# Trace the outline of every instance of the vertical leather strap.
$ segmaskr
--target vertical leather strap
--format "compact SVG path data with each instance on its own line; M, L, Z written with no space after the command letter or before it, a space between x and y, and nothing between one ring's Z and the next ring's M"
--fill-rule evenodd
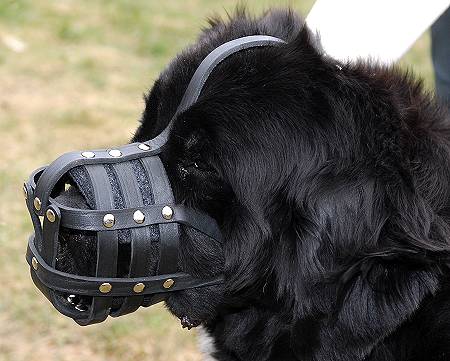
M117 272L118 244L118 236L117 231L101 231L97 233L97 254L96 277L115 277ZM96 209L103 209L108 210L114 208L113 192L104 166L100 165L90 165L85 167L90 178L94 191ZM96 323L104 321L108 317L112 302L112 297L94 297L91 305L90 314L87 319L75 320L82 325Z
M58 241L60 225L61 214L58 208L52 205L46 210L53 212L55 218L50 221L46 214L44 217L43 226L43 235L41 255L47 264L53 267L57 266L56 265L56 258L58 246L59 242Z
M29 183L24 184L27 193L26 204L33 226L35 235L35 239L34 241L37 248L41 253L42 251L42 242L43 234L41 225L39 217L34 211L33 202L34 195L33 190Z
M151 237L149 227L139 227L130 229L131 237L131 257L128 276L132 277L147 276L149 272L150 267L149 263L150 259L150 239ZM131 162L118 163L113 165L115 171L122 191L125 207L134 207L143 206L143 200L139 189L139 185L133 170ZM112 316L118 316L133 312L141 306L144 297L138 295L126 297L124 301L119 309L111 313Z
M165 205L166 204L175 204L171 187L163 165L159 157L154 156L152 157L143 158L140 160L147 174L151 184L155 204ZM159 224L160 240L160 255L158 269L158 274L163 274L177 272L179 230L177 224L173 223L169 224Z

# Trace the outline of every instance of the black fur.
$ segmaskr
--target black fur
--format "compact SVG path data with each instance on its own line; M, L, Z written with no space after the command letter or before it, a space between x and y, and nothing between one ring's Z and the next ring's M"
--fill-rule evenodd
M302 20L290 10L272 10L256 20L240 10L226 22L216 17L201 34L196 44L186 49L164 70L147 97L141 125L133 140L142 141L156 136L170 120L195 69L207 54L222 43L245 35L264 34L279 37L289 42L286 46L246 50L231 56L213 71L197 103L177 118L164 158L177 200L204 210L218 220L224 234L224 243L219 244L187 229L182 240L180 268L202 278L224 270L226 285L173 293L167 301L168 308L179 317L204 326L215 342L215 359L222 361L252 360L379 361L441 361L450 359L450 294L448 278L450 239L450 125L448 116L411 75L395 68L366 63L342 64L322 54Z

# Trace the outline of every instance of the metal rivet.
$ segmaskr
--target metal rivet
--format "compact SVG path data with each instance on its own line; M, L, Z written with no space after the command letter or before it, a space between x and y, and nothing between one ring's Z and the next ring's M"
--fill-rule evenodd
M41 208L41 200L37 197L36 197L33 202L34 206L35 209L39 211Z
M136 223L141 224L143 223L145 219L145 215L139 210L136 210L133 215L133 218Z
M134 285L133 290L136 293L140 293L144 290L145 286L143 283L138 283Z
M172 219L173 215L173 211L171 207L169 206L164 206L161 212L164 219L168 220Z
M103 218L103 225L108 228L110 228L114 226L115 222L115 218L113 214L106 214Z
M36 270L38 269L39 264L36 258L34 257L32 257L32 263L31 261L33 269Z
M56 216L53 210L52 209L48 209L46 212L46 216L49 222L50 221L51 223L55 222L56 218Z
M165 289L169 289L173 286L175 282L174 280L170 278L170 279L165 280L163 284L163 286Z
M23 192L25 200L29 199L28 198L28 194L27 189L25 183L23 186Z
M95 153L91 151L85 151L81 153L82 156L86 158L93 158L95 157Z
M118 157L122 156L122 152L120 150L116 149L113 149L109 151L108 154L113 157Z
M109 293L111 291L112 287L112 285L111 284L106 282L107 283L102 283L99 287L99 291L102 293Z
M138 145L138 148L144 151L147 151L151 149L152 148L148 145L144 143L142 143Z

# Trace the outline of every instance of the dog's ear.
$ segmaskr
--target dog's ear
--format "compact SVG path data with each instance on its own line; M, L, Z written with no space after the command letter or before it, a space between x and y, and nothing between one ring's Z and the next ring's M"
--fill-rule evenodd
M292 343L300 360L364 360L376 345L390 335L417 310L426 297L436 292L439 286L440 268L448 258L449 248L447 240L450 233L448 224L419 196L406 188L387 191L375 185L363 184L347 187L335 179L328 187L318 186L310 191L315 200L311 205L298 207L291 223L295 225L290 232L286 231L280 246L280 252L290 260L289 265L297 264L297 269L293 266L288 269L279 267L277 271L278 279L283 280L279 286L294 299L297 317L292 326ZM313 194L320 188L322 192Z
M287 41L293 40L296 35L304 25L304 20L293 9L275 9L277 8L266 11L262 17L258 19L258 27L261 34L266 34L281 38Z

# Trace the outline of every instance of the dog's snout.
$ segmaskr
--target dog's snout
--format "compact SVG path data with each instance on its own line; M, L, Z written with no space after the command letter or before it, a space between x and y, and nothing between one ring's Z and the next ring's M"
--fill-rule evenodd
M57 202L70 207L82 209L88 209L89 207L85 199L77 187L72 185L69 185L56 199Z

